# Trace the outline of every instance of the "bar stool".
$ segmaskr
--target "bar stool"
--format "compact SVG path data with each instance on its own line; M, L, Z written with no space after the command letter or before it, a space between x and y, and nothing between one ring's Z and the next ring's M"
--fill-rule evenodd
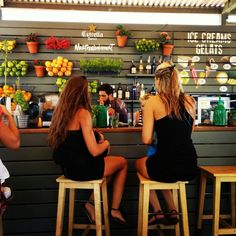
M173 183L168 183L153 181L144 177L138 173L137 174L140 182L139 185L139 201L138 224L138 236L146 236L148 233L148 229L153 229L153 226L148 226L149 199L150 191L151 190L172 190L173 192L174 201L176 208L177 211L179 211L178 191L179 189L180 203L182 213L182 217L183 235L185 236L189 236L189 232L188 217L187 208L186 191L185 184L189 182L184 182L180 181ZM179 223L174 226L176 236L180 236L180 228ZM160 228L163 229L173 229L173 227L164 226Z
M69 189L69 213L68 232L68 236L72 236L73 229L96 229L96 236L102 236L102 229L105 229L106 236L110 236L110 230L108 216L108 206L107 187L106 178L96 180L86 181L75 181L68 179L62 175L55 180L59 183L58 202L57 211L56 232L56 236L61 236L62 234L63 223L64 209L66 193L66 189ZM75 193L75 189L93 189L94 193L95 217L96 225L80 224L74 224L74 207ZM102 193L103 206L104 218L104 225L102 225L101 204L101 191Z
M197 228L200 230L202 227L202 221L208 219L213 219L213 236L223 235L236 234L235 222L236 206L235 184L236 182L236 166L200 166L201 173L200 186L199 207ZM221 183L229 181L231 188L231 214L221 215L220 212L220 203ZM207 178L210 178L213 182L214 186L213 187L213 214L207 215L203 215L205 194ZM219 224L221 220L224 225L229 228L220 228ZM223 219L231 219L233 225L230 225Z

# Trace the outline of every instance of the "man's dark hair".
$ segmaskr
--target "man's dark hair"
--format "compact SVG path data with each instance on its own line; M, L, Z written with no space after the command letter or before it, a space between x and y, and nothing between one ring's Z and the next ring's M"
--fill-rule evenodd
M109 95L113 93L113 89L110 84L106 83L102 84L98 89L98 91L104 91Z

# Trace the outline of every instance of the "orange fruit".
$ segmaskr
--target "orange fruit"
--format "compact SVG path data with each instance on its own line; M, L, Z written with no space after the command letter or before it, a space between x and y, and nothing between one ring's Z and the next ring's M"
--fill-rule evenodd
M65 72L67 70L66 67L61 67L60 71Z
M52 70L52 72L56 74L57 72L58 74L58 69L54 67Z
M69 67L73 67L73 63L72 62L68 62L67 65Z
M61 71L60 71L56 74L61 77L62 75L63 77L63 72Z
M48 71L48 75L50 76L54 76L54 73L52 71Z
M71 71L67 70L65 73L65 76L71 76Z

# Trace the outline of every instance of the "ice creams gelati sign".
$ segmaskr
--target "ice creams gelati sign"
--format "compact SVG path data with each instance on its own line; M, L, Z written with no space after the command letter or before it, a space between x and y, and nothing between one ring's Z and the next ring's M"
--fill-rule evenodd
M219 55L223 54L223 46L231 43L232 36L231 33L213 32L188 32L187 35L187 42L192 44L196 44L195 47L195 53L199 55Z
M88 30L84 30L81 32L81 36L84 38L85 38L90 42L87 44L81 44L79 43L75 44L75 50L78 51L87 51L91 52L100 51L113 51L113 46L116 45L112 43L108 45L104 45L96 44L95 43L98 39L99 38L103 38L104 36L104 34L102 32L98 31L96 31L97 26L93 24L92 24L88 26ZM94 42L93 44L91 43Z

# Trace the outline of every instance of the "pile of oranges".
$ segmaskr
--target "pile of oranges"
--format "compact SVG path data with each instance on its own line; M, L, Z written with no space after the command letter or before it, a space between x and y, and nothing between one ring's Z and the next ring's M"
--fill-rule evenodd
M57 58L52 60L53 61L47 61L45 62L46 70L47 71L49 76L60 76L58 77L65 76L71 76L72 73L73 63L68 60L67 58L63 58L62 56L58 56Z

